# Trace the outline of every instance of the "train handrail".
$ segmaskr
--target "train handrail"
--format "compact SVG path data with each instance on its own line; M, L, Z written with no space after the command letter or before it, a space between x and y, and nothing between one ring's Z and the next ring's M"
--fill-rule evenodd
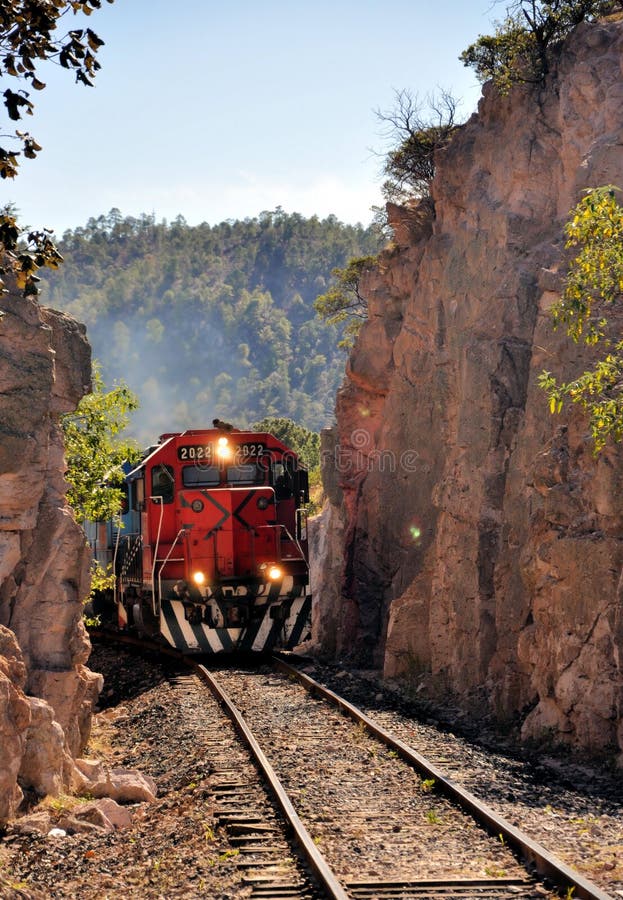
M301 560L306 561L305 554L301 546L297 537L293 537L285 525L281 524L280 527L286 534L288 540L296 546L300 554Z
M161 531L163 519L164 507L164 498L161 496L149 496L149 500L160 503L160 514L156 539L154 550L151 574L152 598L152 607L154 615L157 615L156 610L155 576L155 575Z
M119 517L112 563L112 572L114 576L113 587L113 602L116 606L117 600L117 585L116 564L119 546L122 527L121 517ZM113 521L114 523L114 516Z
M161 600L162 594L161 576L164 567L170 559L172 552L181 536L185 534L186 530L183 526L178 532L172 544L166 557L162 561L158 573L158 594L159 600ZM153 608L154 616L158 615L158 611L156 610L155 597L155 593L152 582L152 596L154 597ZM157 561L158 563L157 555L154 558L154 571Z

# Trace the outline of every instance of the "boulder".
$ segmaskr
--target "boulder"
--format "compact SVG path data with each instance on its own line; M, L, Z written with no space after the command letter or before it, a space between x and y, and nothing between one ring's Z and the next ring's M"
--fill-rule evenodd
M135 770L120 768L111 768L100 762L90 760L76 759L76 766L85 778L84 793L97 798L111 798L119 803L152 802L156 799L157 788L154 779Z

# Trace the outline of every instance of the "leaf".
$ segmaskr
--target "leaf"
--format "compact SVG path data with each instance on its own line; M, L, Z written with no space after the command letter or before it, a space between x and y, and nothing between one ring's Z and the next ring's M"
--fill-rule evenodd
M96 52L105 42L94 32L88 27L86 30L87 39L90 49Z

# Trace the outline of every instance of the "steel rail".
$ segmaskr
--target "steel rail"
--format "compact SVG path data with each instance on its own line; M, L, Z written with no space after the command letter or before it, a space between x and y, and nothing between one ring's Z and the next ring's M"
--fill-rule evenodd
M369 732L395 751L419 772L435 781L434 787L458 804L496 837L502 837L519 855L526 865L532 865L540 876L547 878L567 891L574 888L574 897L584 900L612 900L611 896L587 879L564 864L542 846L515 827L472 794L446 777L442 771L414 749L381 727L356 707L309 676L301 672L277 656L273 656L274 666L286 674L294 677L312 693L327 699L355 721L364 725Z
M205 667L196 663L192 666L208 686L232 720L236 729L251 751L282 811L293 830L297 841L307 861L326 893L328 900L348 900L348 895L317 848L294 808L276 773L251 732L242 716L226 693Z
M90 636L156 652L172 658L188 667L205 682L231 719L236 729L249 748L282 811L293 831L296 841L325 892L328 900L349 900L349 896L341 885L314 843L312 838L300 819L274 770L247 725L243 717L225 692L206 668L191 657L174 648L162 645L152 641L98 627L90 627L89 632Z

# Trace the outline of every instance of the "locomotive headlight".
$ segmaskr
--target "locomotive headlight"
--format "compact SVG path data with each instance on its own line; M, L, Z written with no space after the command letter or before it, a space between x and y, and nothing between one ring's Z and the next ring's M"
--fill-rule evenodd
M225 460L231 458L232 454L232 449L229 445L229 441L227 437L222 436L218 438L216 450L217 455L221 460Z
M269 501L267 497L262 496L258 498L257 503L257 507L261 510L266 510L269 504Z
M202 500L197 498L192 501L191 507L194 512L197 513L201 512L204 508L204 504Z
M271 565L268 569L268 575L269 579L275 581L281 578L283 573L280 567L275 565Z
M198 571L193 573L192 578L197 586L202 586L205 582L205 575L202 571Z

